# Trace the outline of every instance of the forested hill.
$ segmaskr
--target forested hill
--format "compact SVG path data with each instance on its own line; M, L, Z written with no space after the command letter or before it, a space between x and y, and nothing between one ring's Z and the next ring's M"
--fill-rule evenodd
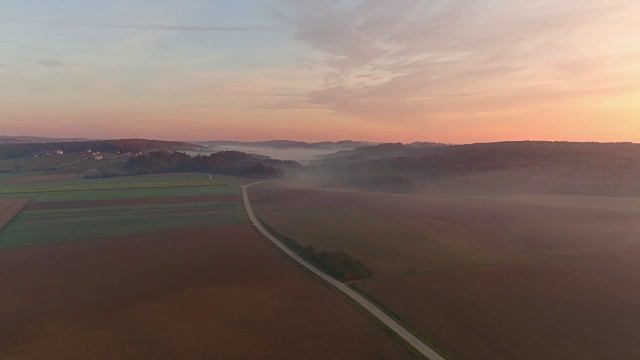
M202 148L202 146L183 142L140 139L121 139L117 140L97 140L75 141L51 142L20 143L4 144L0 144L0 160L24 156L28 156L45 152L60 150L67 152L83 152L89 150L103 152L112 152L119 151L123 153L129 152L134 153L160 149L173 150L196 150Z
M193 157L181 152L170 152L163 150L131 157L125 164L126 168L140 174L149 174L179 172L203 172L217 174L226 174L250 177L261 177L270 178L283 176L285 170L302 169L301 164L293 161L274 160L270 158L233 151L224 151L212 154L208 156L200 155Z
M422 155L425 151L448 146L446 144L430 142L417 142L406 145L401 143L385 143L368 146L359 147L351 150L339 151L335 153L324 156L323 161L334 165L342 163L350 165L354 163L372 159L403 157L414 157Z
M640 144L622 143L530 142L526 141L426 147L416 150L407 145L396 144L388 149L387 156L380 152L380 147L361 148L351 153L372 153L375 157L344 155L340 157L326 160L325 166L343 175L339 177L353 185L402 191L425 190L445 190L465 192L505 192L566 193L622 195L640 194Z

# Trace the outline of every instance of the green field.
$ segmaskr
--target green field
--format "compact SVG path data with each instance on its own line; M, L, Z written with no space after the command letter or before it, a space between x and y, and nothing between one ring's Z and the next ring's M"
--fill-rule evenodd
M220 202L213 203L137 206L109 207L56 210L28 211L16 217L0 234L0 248L39 243L88 239L111 236L145 233L195 227L201 227L219 224L238 224L247 222L239 202Z
M40 243L87 239L110 236L133 234L224 224L238 224L247 222L241 203L237 201L224 201L201 203L190 203L179 198L185 196L203 196L233 194L240 194L237 187L211 182L204 174L177 174L179 175L136 176L94 180L78 180L50 183L22 183L16 186L0 188L0 199L25 198L34 199L35 202L87 202L74 208L43 210L27 210L19 214L0 231L0 248ZM175 199L175 203L156 205L136 205L118 204L117 200L138 199L152 199L154 198ZM106 207L93 205L91 201L116 200L113 206Z
M154 175L130 176L126 176L96 179L85 179L81 177L63 181L31 181L31 179L38 178L41 173L33 172L35 173L15 174L0 174L13 179L20 177L21 182L3 183L0 178L0 193L26 190L37 191L45 191L48 189L64 188L77 189L89 189L112 188L152 187L152 184L163 183L163 186L169 186L192 185L196 184L205 185L220 185L209 181L208 177L204 174L194 173L166 174Z
M49 177L64 176L79 179L84 179L85 175L95 176L101 172L107 172L111 174L116 174L125 175L129 172L122 168L123 163L129 157L125 155L107 154L105 159L101 160L96 160L87 155L73 154L63 154L50 157L44 156L40 156L36 158L30 157L25 157L5 160L0 163L0 171L4 176L0 177L0 186L32 181L36 177L40 177L39 182L50 181L43 178Z
M72 201L81 200L85 201L96 200L137 199L151 197L194 196L203 195L238 194L239 188L209 181L204 174L181 174L177 176L164 175L154 176L130 176L106 179L88 180L76 180L63 182L31 183L27 182L0 187L0 198L29 198L39 202L60 201Z
M77 190L57 191L29 192L21 192L0 194L0 198L32 198L39 202L62 201L73 201L80 200L84 201L99 200L134 199L157 197L166 197L185 196L208 195L233 194L239 193L236 187L225 186L181 186L123 189Z
M18 166L20 171L35 170L44 170L50 168L52 168L82 160L88 156L81 156L77 154L64 154L62 155L55 155L51 157L44 156L40 156L36 158L32 157L25 157L10 159L0 162L0 170L14 171L14 166Z

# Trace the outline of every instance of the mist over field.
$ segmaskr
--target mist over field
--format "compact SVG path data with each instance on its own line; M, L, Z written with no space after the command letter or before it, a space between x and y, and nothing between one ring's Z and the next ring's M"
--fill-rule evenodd
M194 156L198 154L209 154L221 151L237 151L257 155L267 156L274 159L287 160L291 160L299 162L303 164L308 164L314 160L318 160L321 156L334 153L343 149L315 148L304 149L298 148L277 148L262 146L234 145L219 145L217 146L213 146L197 151L187 151L187 154Z
M0 360L136 359L333 360L551 360L640 359L640 0L217 0L143 1L129 0L1 0L0 5Z
M349 283L375 298L451 354L452 358L530 359L551 358L634 358L640 351L631 333L638 331L640 282L636 259L640 251L640 144L512 142L468 145L420 144L382 144L329 155L284 179L257 185L249 193L260 218L277 234L317 253L344 253L362 264L372 273ZM601 328L620 328L620 332L602 333ZM592 310L605 305L608 311Z
M622 196L640 196L640 145L628 143L518 142L503 142L460 145L450 145L429 143L407 144L382 144L329 155L307 168L309 175L314 174L335 186L348 186L375 191L409 193L491 194L568 194Z
M136 338L139 328L155 322L179 342L184 332L169 331L191 320L183 303L215 303L227 310L202 317L187 334L216 333L219 324L229 336L222 347L231 355L239 335L248 331L237 320L255 330L255 337L271 336L273 327L255 318L287 327L305 312L304 333L290 333L260 351L299 354L306 350L285 345L293 336L306 346L314 344L312 325L338 341L344 332L361 335L336 349L337 358L370 358L372 353L384 352L391 359L410 357L406 348L375 326L354 319L338 324L336 319L359 315L334 293L282 257L267 241L309 266L354 294L365 294L371 306L392 314L445 358L537 359L542 358L633 358L640 353L635 336L640 322L640 279L636 264L640 251L640 147L639 143L509 142L450 145L434 142L395 143L333 142L309 143L292 141L187 143L133 139L100 141L95 140L24 143L12 141L0 145L0 210L0 260L10 265L2 282L19 296L3 299L8 316L20 307L39 308L40 291L20 289L20 280L33 275L55 285L57 297L66 299L78 288L103 295L105 302L122 301L123 312L109 329ZM23 313L0 332L19 332L10 349L17 349L31 331L20 323L47 324L47 311ZM89 304L88 312L72 310L68 302L58 302L55 309L69 313L72 321L94 326L102 322L93 309L104 307L102 300L80 297ZM140 250L116 261L122 271L90 270L86 276L64 277L66 266L95 269L94 264L110 261L133 241ZM144 316L130 316L127 312L151 305L117 299L147 295L140 283L150 284L166 300ZM120 294L105 286L126 271L141 266L145 269ZM77 334L77 352L91 355L94 334ZM53 345L62 342L67 328L62 323L46 341ZM255 312L256 301L280 304L288 298L286 317L277 305ZM311 284L325 291L314 293L301 302L298 292ZM30 266L42 253L58 255L39 267ZM147 280L164 271L174 274L169 283ZM307 310L315 300L327 306L321 316ZM601 328L620 328L619 332L600 333ZM220 286L236 294L220 296ZM283 283L285 273L299 280ZM193 348L180 345L185 358ZM200 273L204 271L223 275L214 278ZM611 310L592 311L603 303ZM271 297L254 297L265 292L265 285ZM24 351L37 355L39 346ZM141 250L155 242L152 252ZM265 282L256 288L255 277ZM92 275L105 280L95 284ZM292 267L279 268L278 261Z
M274 141L251 142L229 141L221 141L195 142L199 145L204 147L202 150L186 152L191 155L204 154L223 151L236 151L251 154L265 156L275 159L295 161L307 165L314 161L321 159L325 155L333 154L340 151L349 151L361 147L365 147L373 145L373 143L347 140L335 142L331 141L312 143L298 141L280 140L272 140Z

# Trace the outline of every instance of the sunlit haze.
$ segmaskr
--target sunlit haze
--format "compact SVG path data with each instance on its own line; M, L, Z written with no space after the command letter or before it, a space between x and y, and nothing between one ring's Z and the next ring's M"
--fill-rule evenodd
M141 138L195 140L233 139L238 140L292 139L310 141L350 139L376 141L433 141L457 143L533 139L585 141L640 141L640 2L636 0L447 1L399 0L346 1L342 0L126 1L86 1L74 0L40 1L5 0L0 3L0 134L98 138Z

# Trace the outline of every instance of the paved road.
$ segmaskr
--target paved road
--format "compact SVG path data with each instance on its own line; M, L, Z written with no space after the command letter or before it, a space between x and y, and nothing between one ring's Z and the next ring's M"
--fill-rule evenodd
M429 359L434 360L443 360L445 359L433 350L423 342L408 331L401 325L382 311L368 300L343 283L329 276L312 265L303 259L283 244L263 227L256 217L252 209L247 192L247 187L261 182L241 186L244 205L247 213L250 220L260 233L261 233L284 253L288 256L313 273L322 280L347 296L360 305L367 311L390 329L419 352Z

